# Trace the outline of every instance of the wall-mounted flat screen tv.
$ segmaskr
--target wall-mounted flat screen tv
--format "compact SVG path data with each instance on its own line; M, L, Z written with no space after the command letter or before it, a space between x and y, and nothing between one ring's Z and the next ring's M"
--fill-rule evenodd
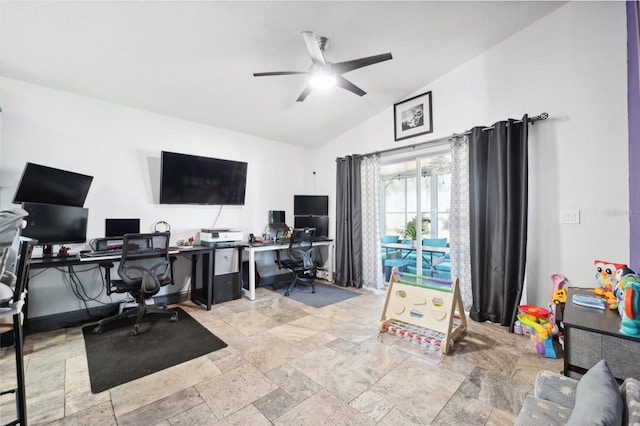
M17 204L27 202L83 207L92 181L94 177L78 173L37 164L27 162L24 169L21 179L14 196L13 203Z
M245 194L248 163L242 162L162 151L161 156L160 204L191 204L214 205L243 205L245 201Z
M294 216L303 215L317 215L324 216L328 215L328 196L314 195L294 195Z

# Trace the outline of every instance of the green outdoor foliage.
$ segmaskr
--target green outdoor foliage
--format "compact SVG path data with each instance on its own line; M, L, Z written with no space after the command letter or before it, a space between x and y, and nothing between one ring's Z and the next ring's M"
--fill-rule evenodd
M404 238L412 240L417 240L417 228L416 219L415 217L406 223L405 229L403 233ZM429 234L429 229L430 219L422 217L422 235Z

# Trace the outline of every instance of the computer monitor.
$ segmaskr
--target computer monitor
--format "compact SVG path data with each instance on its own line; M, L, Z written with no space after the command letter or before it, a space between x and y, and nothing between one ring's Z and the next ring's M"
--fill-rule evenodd
M18 204L24 202L54 204L81 207L84 205L93 177L87 175L28 162L25 166L20 182L15 193L13 203Z
M88 217L88 209L81 207L36 203L23 203L23 208L30 214L25 218L27 225L20 235L37 240L37 245L43 246L43 256L52 256L52 246L55 244L61 245L86 242L86 237Z
M300 215L305 216L309 215L326 216L328 215L328 196L316 195L294 195L294 215L296 216Z
M296 216L294 219L294 228L315 228L315 238L328 238L329 234L329 216Z
M304 240L306 239L301 237L302 234L311 234L310 237L311 239L315 238L315 234L316 230L313 228L309 227L297 228L297 227L293 229L292 233L292 237L291 237L294 242L299 241L306 241Z
M285 216L285 211L278 211L270 210L269 213L269 224L282 224L286 223Z
M116 237L122 237L128 233L132 233L136 234L140 233L140 218L125 219L107 218L105 221L105 237L109 238Z

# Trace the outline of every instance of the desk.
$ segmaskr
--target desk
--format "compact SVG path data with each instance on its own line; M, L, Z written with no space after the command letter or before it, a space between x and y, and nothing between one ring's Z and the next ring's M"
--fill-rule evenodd
M430 265L430 276L435 272L434 254L442 254L441 259L436 259L437 263L444 261L444 256L451 250L447 247L439 247L422 245L422 259ZM404 259L412 252L417 252L417 246L399 243L383 243L382 246L388 254L389 249L400 250L407 251L402 258ZM425 253L429 254L429 259L425 259Z
M581 288L569 288L563 315L563 321L565 328L565 338L564 375L577 378L602 359L606 359L613 374L620 381L630 376L640 380L640 365L636 360L636 356L640 351L640 339L633 338L619 333L621 319L617 312L608 309L604 310L576 305L572 301L572 295L578 293L594 295Z
M191 256L191 282L190 299L195 303L204 306L209 311L213 303L213 277L215 273L215 247L193 246L178 248L179 254ZM202 291L197 289L197 265L199 257L201 260Z
M217 248L234 248L239 250L243 247L235 244L227 244L212 247L196 246L171 248L168 254L175 255L190 256L191 260L191 284L190 297L193 302L203 306L209 311L213 303L214 295L213 289L215 270L215 257ZM41 269L63 267L90 264L99 264L119 261L121 258L121 254L113 254L97 257L85 257L73 256L36 258L31 260L31 269ZM197 265L199 258L201 261L201 274L202 288L198 289L197 285L198 269ZM155 254L141 254L135 256L141 259L157 257Z
M249 254L248 289L242 289L244 296L248 297L251 301L255 300L255 257L256 253L263 252L285 250L289 248L289 243L256 243L252 244L245 244L243 249ZM313 247L326 246L329 250L328 258L327 260L329 264L328 270L329 274L329 279L333 281L333 240L313 241Z

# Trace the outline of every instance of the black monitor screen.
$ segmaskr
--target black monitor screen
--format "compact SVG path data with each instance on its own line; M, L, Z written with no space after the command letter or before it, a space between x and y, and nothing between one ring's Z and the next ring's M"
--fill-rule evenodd
M198 156L168 152L162 151L161 183L160 188L160 204L194 204L217 205L243 205L245 200L245 194L248 163Z
M294 195L294 215L315 215L324 216L328 215L328 196L308 195Z
M27 163L16 191L13 202L17 204L26 202L54 204L81 207L84 205L93 177L73 172L36 164L32 163Z
M105 237L121 237L129 233L133 233L137 234L140 233L140 218L132 219L116 219L106 218L105 221Z
M88 217L88 209L80 207L33 203L23 203L23 208L30 214L26 217L27 225L22 231L21 235L38 240L39 245L49 246L53 244L59 244L82 243L86 242L86 236Z
M315 228L315 238L328 238L329 234L329 216L296 216L294 219L294 228Z

